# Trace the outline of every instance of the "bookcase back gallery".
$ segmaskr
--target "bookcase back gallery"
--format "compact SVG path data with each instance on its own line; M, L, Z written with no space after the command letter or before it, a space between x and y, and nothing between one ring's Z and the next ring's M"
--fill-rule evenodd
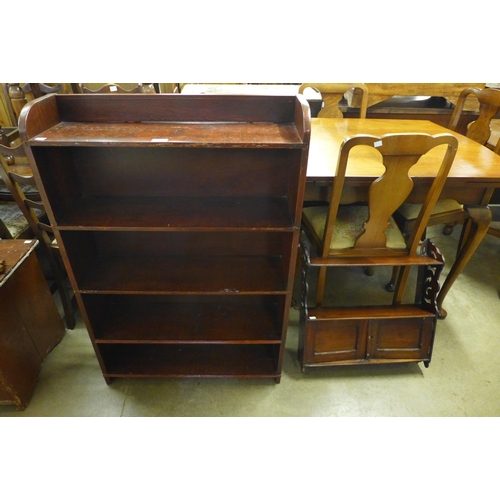
M61 248L63 259L106 382L118 377L265 377L280 381L298 244L310 135L310 111L303 96L185 96L176 94L136 95L50 95L27 104L20 118L20 128L48 214Z

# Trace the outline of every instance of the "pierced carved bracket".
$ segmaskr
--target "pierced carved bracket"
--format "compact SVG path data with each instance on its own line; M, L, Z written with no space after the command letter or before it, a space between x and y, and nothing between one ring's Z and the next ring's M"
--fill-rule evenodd
M300 308L301 320L302 320L308 317L308 301L309 283L310 257L310 253L311 249L308 241L302 238L299 246L300 252L301 264L300 271L301 285Z
M437 298L440 288L439 280L444 264L444 256L437 247L429 239L422 241L422 254L431 257L438 262L434 265L422 266L420 278L421 285L420 290L421 295L420 298L421 307L426 310L438 316L440 315L439 308L437 302Z

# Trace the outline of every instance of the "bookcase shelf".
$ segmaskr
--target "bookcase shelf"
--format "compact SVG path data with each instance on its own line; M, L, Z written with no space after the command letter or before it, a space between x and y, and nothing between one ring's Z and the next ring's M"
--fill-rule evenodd
M79 293L173 293L177 294L192 293L199 294L200 292L216 294L273 293L287 293L287 288L283 275L282 262L276 257L192 257L176 256L165 258L145 258L140 256L125 258L112 257L100 259L84 270L78 282Z
M279 358L279 346L263 345L218 345L207 344L199 345L101 345L100 349L104 359L105 371L104 375L109 378L120 377L214 377L275 378L277 368L276 363Z
M232 296L223 297L199 296L190 296L182 300L178 297L132 296L86 296L84 300L87 311L92 320L96 343L189 344L279 344L281 340L281 325L278 318L282 315L285 302L284 296L251 296L244 298Z
M270 378L280 382L297 250L310 135L310 109L302 96L190 96L174 94L140 95L51 95L31 102L24 109L20 119L20 128L79 306L107 384L117 377L243 377Z
M139 231L144 230L166 231L173 230L206 230L210 228L232 230L255 229L280 231L293 229L293 221L286 197L249 197L245 199L234 197L188 197L174 196L167 198L158 196L152 197L143 196L139 197L128 196L126 197L100 197L84 198L68 212L60 223L60 228L65 230L72 229L80 231L83 227L88 230L111 229Z
M72 123L62 122L32 139L50 146L73 145L85 146L119 146L130 147L132 141L135 146L195 147L199 148L220 147L281 147L289 148L294 145L298 148L302 148L302 141L294 124L250 123L198 123L194 122L148 123Z

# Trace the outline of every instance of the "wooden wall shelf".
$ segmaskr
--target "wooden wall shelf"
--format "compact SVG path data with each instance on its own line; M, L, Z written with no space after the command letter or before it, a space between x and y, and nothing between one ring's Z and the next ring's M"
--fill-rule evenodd
M317 307L309 305L309 275L311 269L323 266L333 267L345 265L348 259L310 258L309 245L304 241L301 246L302 250L302 287L299 344L299 359L303 372L310 368L325 366L421 362L427 367L431 361L437 318L436 296L439 290L439 277L445 261L439 250L427 239L422 245L422 254L398 265L416 266L418 270L414 302L400 305L372 305L345 307L325 306ZM395 260L388 259L379 265L394 265ZM356 258L351 265L362 265Z

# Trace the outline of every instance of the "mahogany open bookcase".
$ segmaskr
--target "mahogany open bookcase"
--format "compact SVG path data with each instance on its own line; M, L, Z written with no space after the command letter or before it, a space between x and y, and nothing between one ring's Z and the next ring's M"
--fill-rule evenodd
M261 377L280 381L293 284L310 137L310 111L302 96L132 95L96 95L50 95L31 102L24 108L20 120L20 130L83 317L107 384L117 377Z

